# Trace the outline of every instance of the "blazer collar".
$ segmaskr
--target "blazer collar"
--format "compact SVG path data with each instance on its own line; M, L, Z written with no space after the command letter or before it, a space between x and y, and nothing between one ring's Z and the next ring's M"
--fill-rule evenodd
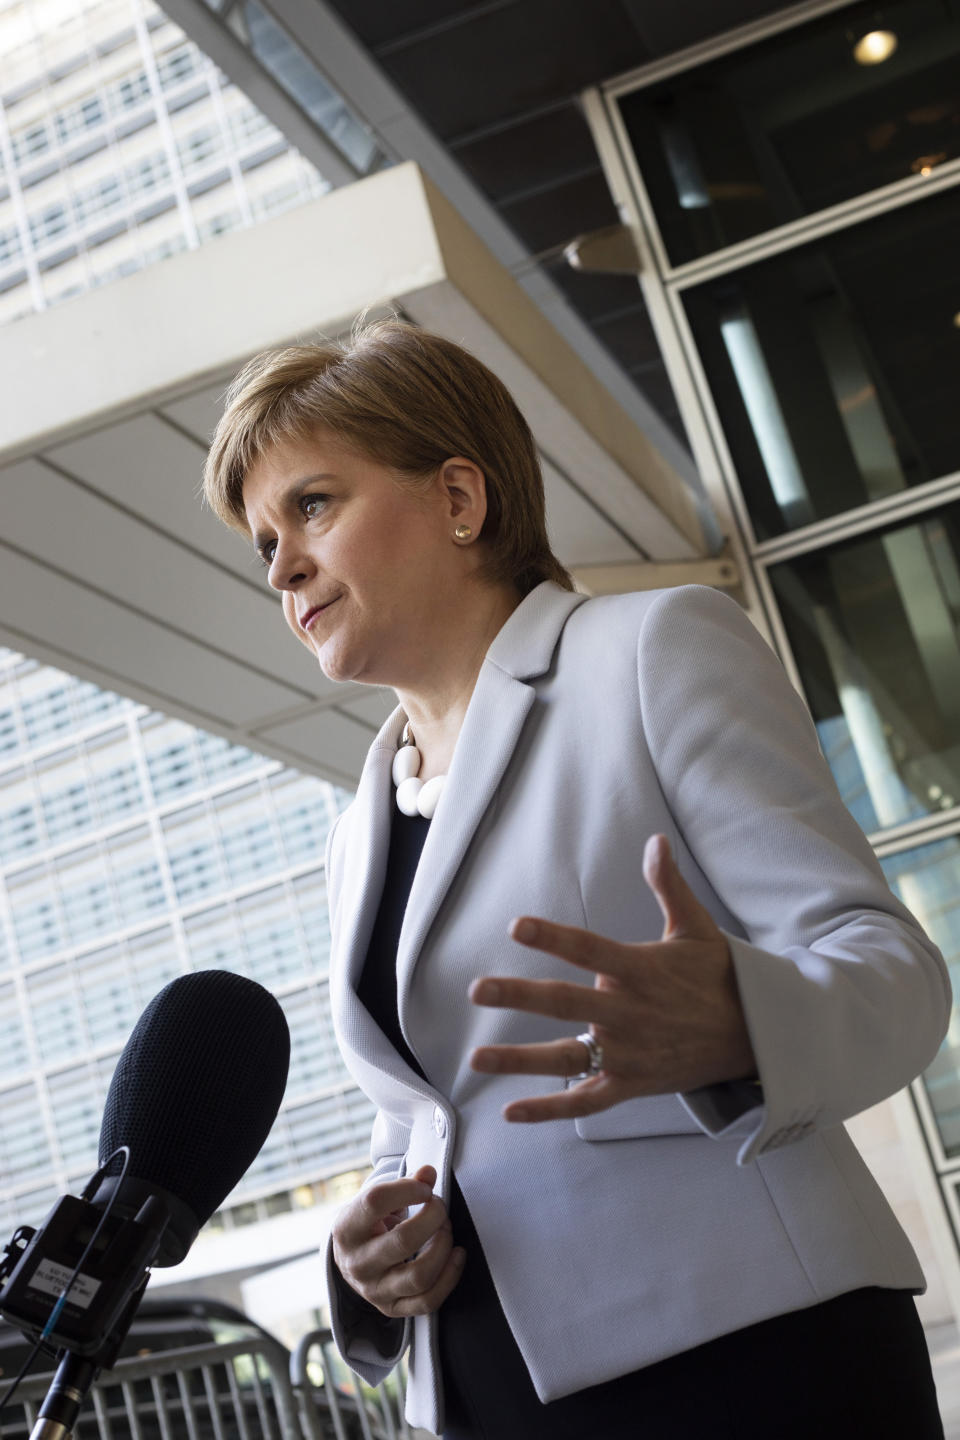
M565 622L586 597L545 581L525 598L501 628L487 652L459 735L444 792L430 827L407 904L398 947L398 1002L402 1029L413 969L434 919L510 761L536 694L529 682L549 669ZM370 749L351 810L343 896L339 908L344 921L336 987L342 1034L362 1055L372 1038L356 1004L349 1005L349 992L356 989L381 895L387 860L393 792L391 768L406 717L399 706L388 718ZM403 1065L404 1078L413 1079L412 1073Z
M498 633L486 655L458 737L446 784L428 833L409 897L398 945L397 966L399 1015L408 1042L405 1014L413 970L427 936L479 824L491 802L507 768L535 698L535 690L527 682L548 670L566 619L586 597L566 591L551 582L544 582L522 601Z

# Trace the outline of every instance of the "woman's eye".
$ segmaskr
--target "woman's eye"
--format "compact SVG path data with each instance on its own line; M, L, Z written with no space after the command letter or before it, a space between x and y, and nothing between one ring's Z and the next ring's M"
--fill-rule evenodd
M271 541L264 544L260 547L258 553L263 564L268 567L272 564L276 550L276 541Z
M306 518L310 519L314 518L321 513L325 505L327 497L322 495L310 495L304 497L301 501L301 506L302 512Z

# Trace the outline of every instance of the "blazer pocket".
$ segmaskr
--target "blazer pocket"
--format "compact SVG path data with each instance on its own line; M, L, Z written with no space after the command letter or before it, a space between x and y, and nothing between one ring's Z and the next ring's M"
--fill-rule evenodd
M581 1138L588 1141L625 1140L655 1136L704 1134L703 1130L692 1117L675 1094L666 1094L627 1100L601 1112L575 1119L575 1128Z

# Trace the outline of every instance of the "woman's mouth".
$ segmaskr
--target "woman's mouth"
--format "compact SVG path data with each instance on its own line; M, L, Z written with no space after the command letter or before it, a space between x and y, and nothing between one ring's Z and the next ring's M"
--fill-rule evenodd
M313 607L307 611L299 622L302 630L306 632L318 617L331 607L330 606L336 601L332 600L323 605Z

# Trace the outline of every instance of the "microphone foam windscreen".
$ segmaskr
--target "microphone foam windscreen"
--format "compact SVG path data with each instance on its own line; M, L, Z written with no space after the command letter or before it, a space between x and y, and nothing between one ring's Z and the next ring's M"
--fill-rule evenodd
M184 1202L203 1225L257 1156L277 1114L286 1085L290 1045L287 1021L276 998L256 982L226 971L202 971L178 977L157 994L141 1015L118 1061L107 1096L100 1135L100 1164L120 1145L130 1146L129 1175L160 1186Z

